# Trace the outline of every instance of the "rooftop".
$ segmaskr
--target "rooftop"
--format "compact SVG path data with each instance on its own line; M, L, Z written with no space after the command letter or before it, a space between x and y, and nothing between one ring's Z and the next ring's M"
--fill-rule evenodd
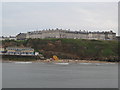
M90 31L82 30L76 31L72 31L69 29L66 30L65 28L65 30L56 28L57 29L48 29L44 30L43 28L43 30L33 31L27 32L30 34L42 34L44 32L50 32L54 31L52 32L56 31L69 33L73 33L80 34L81 33L82 34L86 34L90 33L95 34L107 34L105 33L112 34L117 34L111 30L109 31L100 31L102 32L98 31Z

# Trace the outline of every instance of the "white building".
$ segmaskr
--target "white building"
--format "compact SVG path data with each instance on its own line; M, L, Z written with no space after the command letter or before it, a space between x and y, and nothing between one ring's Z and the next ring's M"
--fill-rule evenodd
M34 49L33 48L23 47L7 47L6 50L8 55L34 55Z
M11 36L7 37L2 36L1 38L0 36L0 40L17 40L15 36Z
M49 38L66 38L81 39L88 39L103 40L114 40L116 37L116 33L112 32L114 31L104 32L95 32L81 31L72 31L68 30L56 29L52 29L50 30L51 29L47 30L37 31L27 32L25 36L24 34L25 38L25 39L34 38L42 38L40 39ZM17 34L20 36L18 37L16 38L22 39L23 35Z

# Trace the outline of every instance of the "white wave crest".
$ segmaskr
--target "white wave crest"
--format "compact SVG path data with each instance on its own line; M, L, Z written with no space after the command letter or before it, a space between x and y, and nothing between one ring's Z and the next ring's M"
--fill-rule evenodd
M80 64L89 65L93 63L91 63L78 63Z
M65 65L69 65L69 63L55 63L53 64Z
M15 64L29 64L33 62L31 62L15 62Z

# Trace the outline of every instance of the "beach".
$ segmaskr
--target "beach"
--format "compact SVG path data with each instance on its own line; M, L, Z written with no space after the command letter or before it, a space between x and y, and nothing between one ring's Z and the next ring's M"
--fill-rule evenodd
M3 63L18 62L32 62L41 63L39 62L44 63L117 63L119 62L114 62L102 61L88 60L75 60L67 59L53 60L47 59L45 60L34 60L26 61L28 60L24 61L12 60L2 60Z

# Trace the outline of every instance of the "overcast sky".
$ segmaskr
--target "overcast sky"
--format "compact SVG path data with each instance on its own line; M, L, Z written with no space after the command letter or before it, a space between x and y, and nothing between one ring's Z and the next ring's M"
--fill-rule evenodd
M15 35L21 32L34 31L34 30L51 29L60 28L64 29L79 30L98 31L112 30L117 33L118 31L118 9L117 2L107 2L102 3L98 2L99 3L91 2L87 3L79 2L74 2L76 3L70 2L47 2L43 3L43 2L36 3L30 2L12 3L12 2L10 3L3 3L2 9L3 11L2 10L3 17L2 15L3 25L3 30L2 35L5 36Z

